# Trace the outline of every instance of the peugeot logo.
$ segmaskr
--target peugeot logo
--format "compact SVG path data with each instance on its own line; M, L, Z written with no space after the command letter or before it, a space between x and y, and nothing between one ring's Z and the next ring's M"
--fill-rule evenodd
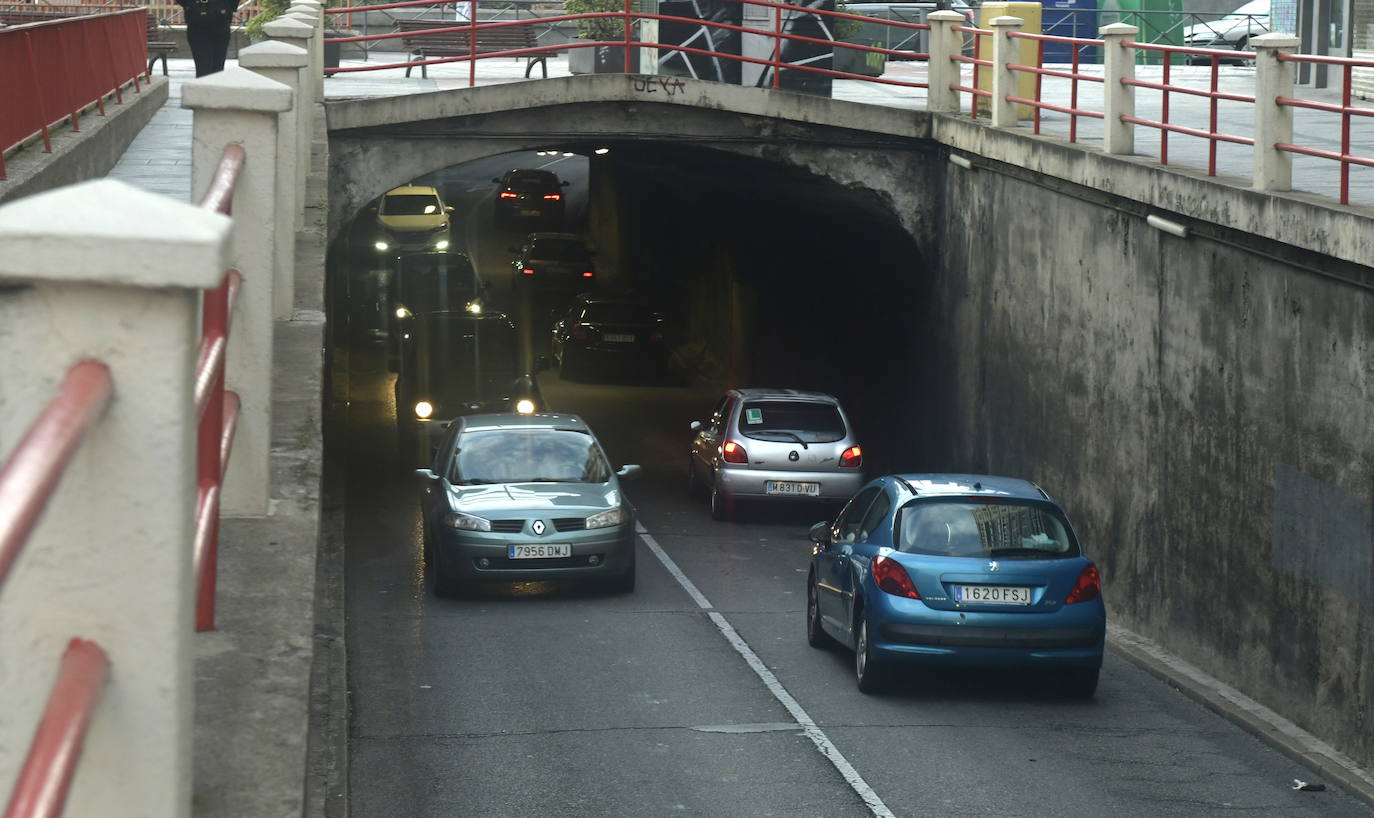
M988 570L994 572L998 571L1000 567L999 562L995 561L990 561L988 564ZM536 533L540 533L537 530Z
M788 455L788 459L793 462L799 461L799 454L796 450L791 450Z
M541 520L535 520L531 526L532 530L535 535L542 535L546 529L545 523Z

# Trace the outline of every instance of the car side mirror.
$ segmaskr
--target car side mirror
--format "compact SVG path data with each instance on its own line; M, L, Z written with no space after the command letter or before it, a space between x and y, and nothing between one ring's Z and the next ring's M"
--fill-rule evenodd
M821 521L816 523L810 528L808 536L811 541L821 547L823 550L828 548L831 544L831 524L827 521Z
M641 471L641 465L631 464L621 467L616 473L619 478L624 479L634 479L638 477Z
M551 366L549 358L545 355L540 354L535 356L533 363L534 372L538 373L549 370Z
M446 212L453 212L455 208L453 207L455 206L446 206L445 208Z
M428 468L421 468L414 471L416 475L428 481L435 481L439 479L438 475Z
M701 422L693 420L689 425L690 430L694 432L700 431L703 427Z

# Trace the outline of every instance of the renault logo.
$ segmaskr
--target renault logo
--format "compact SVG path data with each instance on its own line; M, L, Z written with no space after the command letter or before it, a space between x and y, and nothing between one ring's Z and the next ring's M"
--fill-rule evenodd
M532 530L535 535L542 535L546 529L545 523L541 520L535 520L531 526Z
M799 454L796 450L791 450L788 455L788 459L793 462L799 461Z
M999 562L995 561L990 561L988 564L988 570L994 572L998 571L1000 567ZM537 530L536 533L540 533Z

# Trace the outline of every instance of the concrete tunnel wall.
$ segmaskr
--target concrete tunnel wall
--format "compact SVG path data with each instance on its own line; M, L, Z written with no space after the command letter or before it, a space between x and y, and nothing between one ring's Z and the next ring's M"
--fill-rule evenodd
M759 322L761 295L747 263L768 233L738 218L739 209L689 202L663 217L662 188L632 168L603 163L592 189L593 227L603 260L628 284L651 269L697 334L744 380L759 372L822 372L816 383L860 404L858 411L907 435L882 442L891 468L984 471L1029 477L1066 504L1089 553L1102 565L1110 616L1281 713L1368 767L1374 763L1374 649L1367 635L1374 631L1374 324L1369 269L1208 224L1187 241L1147 228L1139 204L1101 191L1139 189L1164 202L1178 190L1194 191L1197 207L1240 214L1226 223L1244 225L1247 213L1299 207L1200 180L1137 167L1102 184L1071 184L1072 173L1041 175L1032 169L1053 161L1101 175L1112 160L955 122L940 140L985 148L986 155L1009 155L1017 141L1031 143L1034 161L982 164L975 174L948 166L939 145L923 139L923 150L756 144L723 146L720 153L753 158L829 181L831 223L850 228L877 219L882 246L848 269L829 269L835 293L859 292L868 303L858 322L825 322L827 302L794 325L837 342L795 355L764 343L785 320L777 312ZM512 141L420 138L396 151L396 134L354 134L332 141L335 194L353 208L398 182L459 161L542 144L534 127ZM815 214L802 187L775 194L783 211ZM845 367L845 356L868 349L892 366ZM351 161L367 161L371 177L338 172ZM1360 288L1320 274L1333 272L1365 282ZM372 141L391 139L385 163Z

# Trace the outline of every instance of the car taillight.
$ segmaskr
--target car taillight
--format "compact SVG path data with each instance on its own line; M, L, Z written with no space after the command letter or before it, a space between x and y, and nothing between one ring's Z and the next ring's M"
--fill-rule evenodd
M585 271L581 274L583 278L592 278L595 274L591 271Z
M880 556L872 562L872 570L875 581L879 589L893 595L913 599L921 599L909 576L900 563L888 557Z
M1084 568L1064 604L1072 604L1089 601L1099 597L1101 590L1100 575L1095 565L1090 563Z
M862 452L860 446L856 445L848 448L841 454L839 464L842 468L858 468L862 463Z
M748 462L748 455L744 448L734 441L727 441L722 448L722 453L723 459L727 462L740 464Z
M535 269L526 267L521 269L521 273L524 275L535 275Z
M653 342L663 342L663 337L662 333L655 331L648 333L648 341Z
M545 194L542 199L556 201L561 200L561 194L554 193L552 194Z
M585 325L579 323L573 325L570 329L570 337L574 340L586 340L589 334L588 329Z
M508 191L501 191L498 196L503 199L511 199L518 198L518 194L514 192Z

